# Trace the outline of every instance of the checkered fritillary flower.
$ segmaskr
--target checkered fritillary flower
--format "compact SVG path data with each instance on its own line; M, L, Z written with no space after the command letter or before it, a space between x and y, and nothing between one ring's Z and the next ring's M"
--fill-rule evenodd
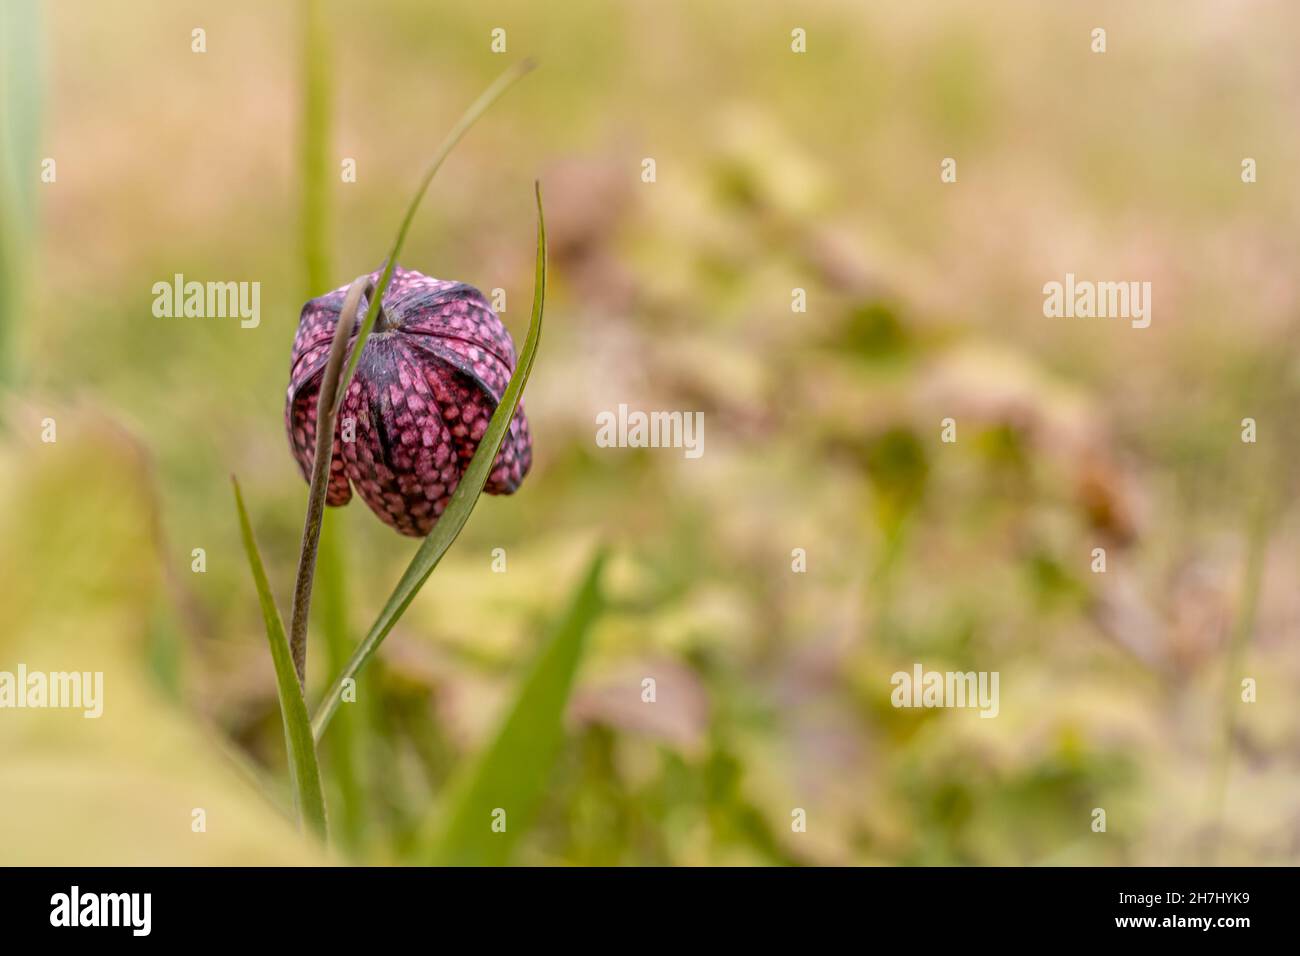
M516 353L511 337L480 291L464 283L437 279L397 266L382 300L381 309L339 409L326 503L338 507L350 502L353 487L380 519L406 536L426 536L436 524L472 457L516 367ZM293 346L285 415L292 453L309 482L314 454L318 394L332 339L346 291L346 286L310 301L303 308ZM521 401L484 489L491 494L511 494L517 489L531 465L531 437Z

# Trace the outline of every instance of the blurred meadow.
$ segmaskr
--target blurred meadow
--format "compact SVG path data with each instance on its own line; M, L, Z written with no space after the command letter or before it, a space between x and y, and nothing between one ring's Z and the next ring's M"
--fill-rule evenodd
M3 13L0 512L0 669L103 670L106 713L0 710L0 863L419 863L460 776L491 739L543 637L563 613L598 545L609 546L601 602L566 710L565 737L535 812L517 826L509 862L524 864L1171 864L1300 862L1300 517L1297 493L1300 161L1300 9L1277 2L922 3L364 3L258 2L15 0ZM294 830L274 676L228 482L238 473L283 614L288 612L307 488L290 456L282 418L290 348L302 303L380 265L421 170L455 118L504 67L528 55L540 65L484 117L438 174L408 238L403 266L506 293L503 320L521 345L532 291L535 177L544 188L551 259L546 325L525 400L534 438L534 468L514 497L482 497L465 530L366 671L320 747L333 839L328 851ZM308 706L314 706L416 550L356 500L329 514L308 659ZM1152 323L1044 317L1042 286L1065 275L1152 282ZM925 669L1000 672L1000 715L891 707L892 673ZM596 447L596 415L618 408L704 411L704 452ZM153 316L153 283L185 279L261 282L261 323ZM944 157L957 159L957 183L939 181ZM1258 161L1258 183L1241 182L1244 157ZM807 53L791 52L793 28L807 30ZM1241 679L1257 681L1257 702L1241 702ZM57 181L41 182L42 158L57 160ZM507 53L491 52L493 28L506 29Z

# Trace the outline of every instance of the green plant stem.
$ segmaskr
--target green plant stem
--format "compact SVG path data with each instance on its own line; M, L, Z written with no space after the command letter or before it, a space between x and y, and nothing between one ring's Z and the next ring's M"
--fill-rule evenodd
M428 537L422 543L385 606L318 708L313 720L313 733L318 741L342 700L346 681L353 680L405 611L466 523L483 488L517 407L532 367L539 339L544 309L546 277L546 238L540 184L535 184L538 219L534 298L529 330L516 368L472 459L455 490L448 506Z
M336 839L353 852L361 852L366 836L365 789L364 788L367 722L364 708L350 708L338 717L338 728L331 739L326 768L337 788L338 805L334 814ZM337 673L345 666L352 649L348 624L348 601L345 550L342 544L344 509L327 509L323 518L317 564L318 618L329 674Z
M331 264L330 241L334 216L331 189L331 136L333 51L322 0L300 0L302 91L298 161L301 190L301 246L305 281L304 302L332 288L334 271ZM344 512L326 507L322 521L313 591L328 670L332 674L342 669L351 651L349 622ZM365 709L352 709L341 717L328 753L328 770L338 801L334 830L338 841L354 853L360 853L366 839L365 776L366 739L369 723Z
M339 392L336 388L362 297L372 284L369 276L363 275L354 279L347 291L335 330L319 393L318 400L313 468L293 600L289 643L299 684L305 688L306 634L321 524L330 475Z

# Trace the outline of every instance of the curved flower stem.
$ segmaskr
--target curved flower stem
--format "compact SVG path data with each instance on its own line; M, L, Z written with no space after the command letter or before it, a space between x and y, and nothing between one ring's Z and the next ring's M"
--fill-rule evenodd
M525 60L506 70L470 106L445 138L426 171L401 223L394 243L377 284L367 285L369 277L359 277L349 288L331 350L318 404L316 447L308 509L305 523L292 611L290 646L300 684L305 684L306 628L332 448L335 414L363 351L368 336L383 315L381 303L415 214L435 174L462 137L501 95L536 66L532 60ZM369 303L346 364L342 360L342 353L352 329L362 290L366 292Z
M354 279L347 291L333 338L318 397L315 447L312 474L293 599L289 645L299 684L305 688L306 633L319 540L331 465L337 412L341 397L340 380L348 344L355 326L363 295L373 294L373 282L367 274Z

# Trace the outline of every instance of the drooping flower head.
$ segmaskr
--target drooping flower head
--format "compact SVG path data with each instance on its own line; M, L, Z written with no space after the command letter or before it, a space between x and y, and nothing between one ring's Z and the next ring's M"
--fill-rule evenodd
M516 354L511 337L480 291L463 283L437 279L397 266L382 298L380 315L366 343L338 412L326 503L335 507L349 503L353 487L380 519L405 535L426 536L437 522L473 456L516 366ZM285 414L292 453L309 482L314 455L318 396L331 343L346 291L345 286L305 304L293 345ZM531 437L521 401L484 487L491 494L511 494L518 488L531 463ZM360 316L369 303L363 298Z

